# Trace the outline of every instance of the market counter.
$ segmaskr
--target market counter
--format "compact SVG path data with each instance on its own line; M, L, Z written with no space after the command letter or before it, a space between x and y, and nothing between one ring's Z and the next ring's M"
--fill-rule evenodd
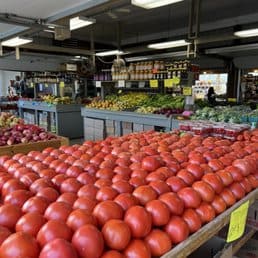
M58 104L56 105L38 101L33 101L19 100L18 103L19 113L20 117L24 119L27 123L39 125L47 130L57 134L61 136L72 138L79 138L83 137L83 120L81 116L81 105L77 104Z

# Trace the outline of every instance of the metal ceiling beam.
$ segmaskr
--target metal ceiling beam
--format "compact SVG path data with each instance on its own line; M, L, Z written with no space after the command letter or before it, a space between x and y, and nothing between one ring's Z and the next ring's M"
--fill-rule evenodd
M205 54L216 54L229 53L243 51L257 50L258 48L258 43L254 43L256 44L249 44L234 46L228 47L214 48L205 50Z

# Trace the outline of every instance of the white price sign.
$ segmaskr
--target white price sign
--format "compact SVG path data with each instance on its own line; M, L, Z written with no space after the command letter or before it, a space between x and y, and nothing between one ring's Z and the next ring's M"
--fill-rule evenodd
M101 88L101 81L96 81L96 88Z
M125 86L125 81L123 80L119 80L118 83L118 87L120 88L124 88Z

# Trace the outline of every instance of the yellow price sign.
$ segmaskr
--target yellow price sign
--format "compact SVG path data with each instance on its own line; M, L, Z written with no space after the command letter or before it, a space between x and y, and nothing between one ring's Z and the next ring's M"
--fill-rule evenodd
M173 79L172 78L173 84L178 85L180 82L180 78L179 77L175 77Z
M64 88L65 86L65 84L62 80L60 83L60 88Z
M192 96L192 87L184 87L183 90L183 95L186 96Z
M48 84L46 82L45 87L48 88Z
M31 89L32 88L34 87L34 83L32 81L30 84Z
M228 102L237 102L237 99L235 98L228 98Z
M174 83L173 84L173 79L165 79L164 82L164 87L168 88L172 88Z
M230 220L229 228L227 237L227 241L228 243L236 240L240 238L243 234L245 230L246 221L248 212L249 205L249 201L247 201L234 211L231 213Z
M153 88L158 88L158 80L150 80L150 87Z

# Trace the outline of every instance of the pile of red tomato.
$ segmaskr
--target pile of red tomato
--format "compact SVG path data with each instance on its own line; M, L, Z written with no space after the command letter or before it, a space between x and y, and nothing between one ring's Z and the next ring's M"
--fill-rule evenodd
M27 155L17 154L12 157L6 156L0 157L0 187L1 193L0 220L0 258L79 258L123 258L141 258L160 257L224 211L258 186L258 144L257 140L258 130L243 133L239 141L232 142L228 140L212 137L204 138L187 134L171 133L145 132L96 142L86 141L83 145L63 146L58 149L48 148L42 152L32 151Z

